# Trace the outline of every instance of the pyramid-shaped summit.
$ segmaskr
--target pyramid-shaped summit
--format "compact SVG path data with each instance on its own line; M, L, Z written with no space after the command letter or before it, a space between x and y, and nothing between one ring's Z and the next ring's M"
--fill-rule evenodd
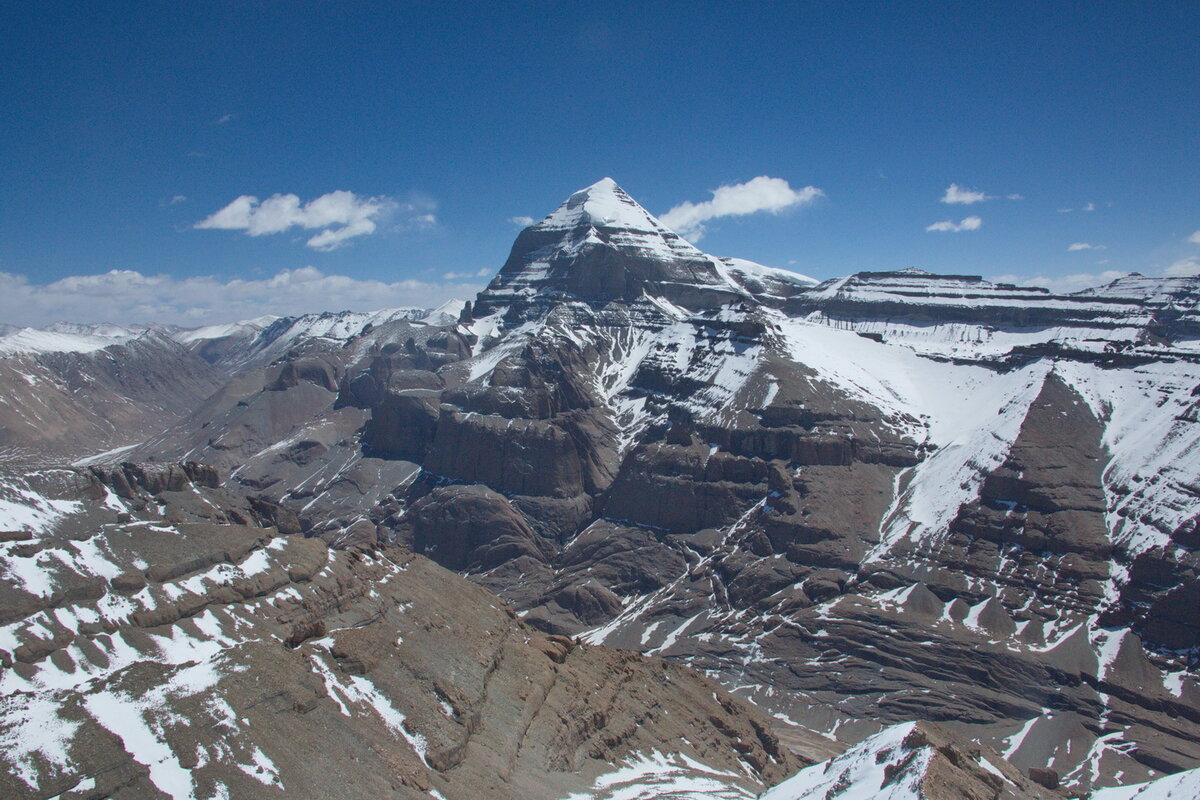
M605 178L574 193L542 221L521 231L504 266L476 302L476 315L504 307L520 306L519 311L530 312L549 303L575 301L601 304L617 300L636 300L647 294L662 297L689 308L709 307L728 302L742 293L724 277L717 260L688 243L653 217L611 178Z
M540 228L562 230L575 228L581 225L647 233L655 233L665 230L659 222L635 201L611 178L606 177L588 187L575 192L553 212L536 226Z

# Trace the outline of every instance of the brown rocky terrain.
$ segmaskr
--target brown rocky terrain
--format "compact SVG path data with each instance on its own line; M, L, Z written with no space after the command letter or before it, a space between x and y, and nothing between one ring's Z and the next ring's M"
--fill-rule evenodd
M767 718L688 669L630 652L593 647L530 628L496 597L407 550L371 545L332 550L322 540L284 533L294 520L275 506L234 497L218 487L214 470L194 466L128 467L46 475L36 489L52 503L78 503L58 519L55 529L6 546L9 564L46 566L40 574L14 568L0 585L3 596L0 738L8 765L0 785L4 797L469 797L554 798L587 788L595 777L631 758L652 754L679 762L674 772L718 775L741 796L788 776L800 762L771 734Z

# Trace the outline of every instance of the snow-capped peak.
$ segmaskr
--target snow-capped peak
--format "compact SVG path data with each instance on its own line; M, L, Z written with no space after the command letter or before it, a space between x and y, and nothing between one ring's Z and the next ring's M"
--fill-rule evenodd
M584 224L598 228L613 228L646 233L656 233L664 230L663 225L632 199L612 178L607 177L574 193L536 227L545 230L556 230L573 229Z
M475 311L481 315L517 303L557 302L566 298L588 301L606 301L618 298L636 300L644 294L667 298L687 307L720 305L743 295L745 291L722 274L720 264L664 226L610 178L605 178L574 193L543 221L520 232L509 258L491 284L476 298Z

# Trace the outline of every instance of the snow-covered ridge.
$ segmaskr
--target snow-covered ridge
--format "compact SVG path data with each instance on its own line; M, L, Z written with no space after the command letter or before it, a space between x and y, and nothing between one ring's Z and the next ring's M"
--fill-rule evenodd
M803 274L780 268L767 266L750 260L733 257L724 257L720 259L730 270L742 273L749 277L761 279L773 279L793 283L799 286L814 286L820 283L816 279Z
M942 275L910 268L896 271L864 272L825 281L803 295L803 299L808 305L835 304L848 307L852 305L910 305L916 310L928 307L955 307L982 312L1003 309L1024 309L1064 313L1072 319L1094 317L1099 321L1144 319L1160 307L1171 306L1182 309L1195 309L1200 300L1200 278L1153 278L1134 274L1117 280L1105 286L1067 294L1054 294L1041 287L994 283L972 275Z
M265 315L251 319L229 323L204 326L199 328L182 330L177 333L174 338L181 343L188 344L195 342L256 333L266 328L279 319L278 315Z
M143 333L127 329L102 333L66 332L50 329L23 328L0 338L0 355L34 354L67 352L84 353L94 352L116 344L121 344L136 338Z
M465 304L463 300L453 299L434 309L407 307L365 311L320 312L288 317L264 315L250 319L193 328L183 328L152 323L136 326L123 326L109 323L85 324L58 322L44 328L9 328L6 333L0 333L0 355L36 355L46 353L92 353L113 345L124 344L150 336L162 337L192 349L217 340L230 339L284 341L292 342L309 338L344 340L358 335L368 328L400 320L437 326L455 325Z

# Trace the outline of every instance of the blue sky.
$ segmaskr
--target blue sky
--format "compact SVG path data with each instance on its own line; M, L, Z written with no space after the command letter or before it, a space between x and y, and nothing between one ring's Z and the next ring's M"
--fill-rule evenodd
M1044 282L1069 289L1110 271L1200 271L1200 156L1200 7L1195 3L621 3L407 3L212 3L3 4L0 53L0 321L32 323L64 316L209 322L237 312L435 302L471 292L503 263L522 216L541 218L573 191L609 174L655 215L713 199L713 191L764 176L786 182L799 199L786 208L708 219L698 246L712 253L742 257L824 278L859 270L911 266ZM233 211L223 227L195 227L243 195L265 199L289 194L251 237ZM970 204L941 203L951 184L989 198Z

